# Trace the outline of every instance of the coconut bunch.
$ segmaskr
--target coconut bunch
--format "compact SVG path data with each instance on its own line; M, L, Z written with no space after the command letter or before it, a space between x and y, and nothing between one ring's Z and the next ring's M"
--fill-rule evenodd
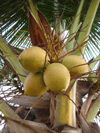
M89 72L89 67L88 65L82 57L74 55L65 56L62 61L52 60L50 56L45 50L37 46L33 46L33 47L28 48L22 52L19 56L19 60L21 64L29 73L26 78L24 83L25 95L36 97L34 96L40 96L47 92L49 89L54 92L62 92L66 91L69 86L70 82L72 76L74 76L85 73Z

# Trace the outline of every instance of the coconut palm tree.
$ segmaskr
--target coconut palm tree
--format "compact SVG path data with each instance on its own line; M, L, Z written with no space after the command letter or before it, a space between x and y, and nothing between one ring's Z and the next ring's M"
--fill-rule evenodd
M0 13L0 53L1 69L0 73L1 83L1 87L8 84L11 88L4 92L1 89L1 95L3 95L0 102L0 109L4 116L0 118L5 119L10 132L25 132L26 129L28 133L35 132L78 132L76 133L84 132L82 133L91 132L99 132L100 130L97 124L93 123L94 118L98 117L96 120L99 119L99 112L100 107L99 102L100 97L99 93L100 89L99 73L100 69L99 64L96 70L93 69L100 59L99 51L100 51L99 39L100 37L99 33L100 31L100 23L99 14L100 10L99 5L100 0L91 0L87 1L81 0L82 1L70 0L63 1L57 0L47 0L37 1L27 0L29 1L22 0L18 0L14 1L10 0L6 1L0 1L1 12ZM62 44L62 41L65 45L65 54L63 54L62 58L67 54L83 55L87 61L91 69L91 72L84 74L87 77L78 77L72 78L70 85L66 93L59 93L55 94L50 91L42 97L32 98L33 97L19 96L23 94L23 84L27 73L21 65L18 60L18 56L22 51L24 49L30 47L34 45L41 47L47 48L49 39L53 40L55 44L55 40L52 39L54 36L58 42ZM17 108L17 112L19 113L20 117L6 104L7 98L13 95L18 95L18 98L14 98L7 103L19 104L19 108L13 105L14 109ZM64 30L68 30L69 36L64 38L62 36ZM24 117L25 119L32 120L33 115L35 118L34 122L28 121L24 121L20 118ZM50 39L46 36L50 33L54 33L53 34ZM63 53L62 49L60 48L60 53ZM26 112L25 116L21 115ZM36 121L40 122L40 125L36 122ZM54 27L52 32L51 27ZM45 123L46 125L41 124L41 123ZM86 101L84 103L82 99ZM42 116L41 114L40 111L42 111ZM51 62L53 61L51 57ZM15 88L13 91L13 86ZM56 101L56 105L54 104ZM28 107L28 111L26 110Z

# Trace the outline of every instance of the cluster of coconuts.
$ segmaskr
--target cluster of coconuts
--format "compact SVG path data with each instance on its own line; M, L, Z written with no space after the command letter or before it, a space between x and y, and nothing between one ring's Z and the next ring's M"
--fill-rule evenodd
M79 56L74 55L66 56L64 58L62 62L63 63L49 63L49 59L48 55L47 55L45 50L39 47L35 46L28 48L21 53L19 57L19 60L21 64L29 73L26 78L24 84L25 95L32 96L40 96L44 94L49 88L51 91L58 92L66 91L70 83L70 77L76 75L76 74L80 74L85 73L89 71L89 66L88 66L83 58ZM86 65L81 65L81 64L85 64ZM76 66L78 67L75 67Z

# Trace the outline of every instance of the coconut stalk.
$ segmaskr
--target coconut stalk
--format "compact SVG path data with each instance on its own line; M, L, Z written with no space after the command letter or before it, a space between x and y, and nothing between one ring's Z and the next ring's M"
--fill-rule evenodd
M56 97L56 107L55 114L54 127L62 125L67 124L71 126L72 126L72 114L71 109L72 111L72 104L68 97L67 96L62 94L58 94ZM70 91L69 95L72 99L72 91Z
M5 57L6 60L7 58L7 60L10 64L18 76L22 83L24 83L25 76L24 78L25 74L26 75L25 71L19 62L17 57L11 50L7 45L5 41L1 38L3 37L0 37L0 48L3 53Z
M76 82L71 89L71 90L68 95L69 96L62 94L58 94L56 97L56 103L55 114L54 127L67 124L68 125L75 127L76 127L76 120L75 109L76 111L75 106L75 104L74 104L76 100ZM74 95L73 93L74 91Z
M87 40L88 40L89 34L91 30L92 26L96 13L97 10L100 2L100 0L92 0L91 2L88 10L84 21L81 29L83 31L81 32L80 33L77 40L78 45L80 45ZM75 50L75 54L80 55L81 55L81 53L82 52L83 54L86 46L81 48L81 52L80 51L80 50L79 48L76 52Z

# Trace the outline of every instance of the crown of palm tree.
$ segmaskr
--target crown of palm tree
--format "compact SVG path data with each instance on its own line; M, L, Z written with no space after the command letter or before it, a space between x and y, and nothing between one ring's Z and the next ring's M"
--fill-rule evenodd
M2 36L11 46L16 47L22 49L28 47L30 47L32 44L30 40L29 30L28 23L27 3L27 1L25 0L15 0L17 1L9 0L8 1L4 0L5 1L0 0L0 33ZM54 26L54 22L57 17L61 16L60 20L61 19L65 20L67 29L68 31L70 28L70 26L74 18L78 7L80 3L80 0L43 0L39 0L37 3L37 5L39 9L46 17L51 25L52 26ZM100 6L99 6L92 28L91 32L89 36L89 45L88 45L86 50L85 51L85 55L87 59L88 60L89 60L94 57L95 57L99 54L100 50L100 45L99 41L100 37ZM80 20L81 21L83 22L84 19L91 0L87 0L89 1L85 1Z

